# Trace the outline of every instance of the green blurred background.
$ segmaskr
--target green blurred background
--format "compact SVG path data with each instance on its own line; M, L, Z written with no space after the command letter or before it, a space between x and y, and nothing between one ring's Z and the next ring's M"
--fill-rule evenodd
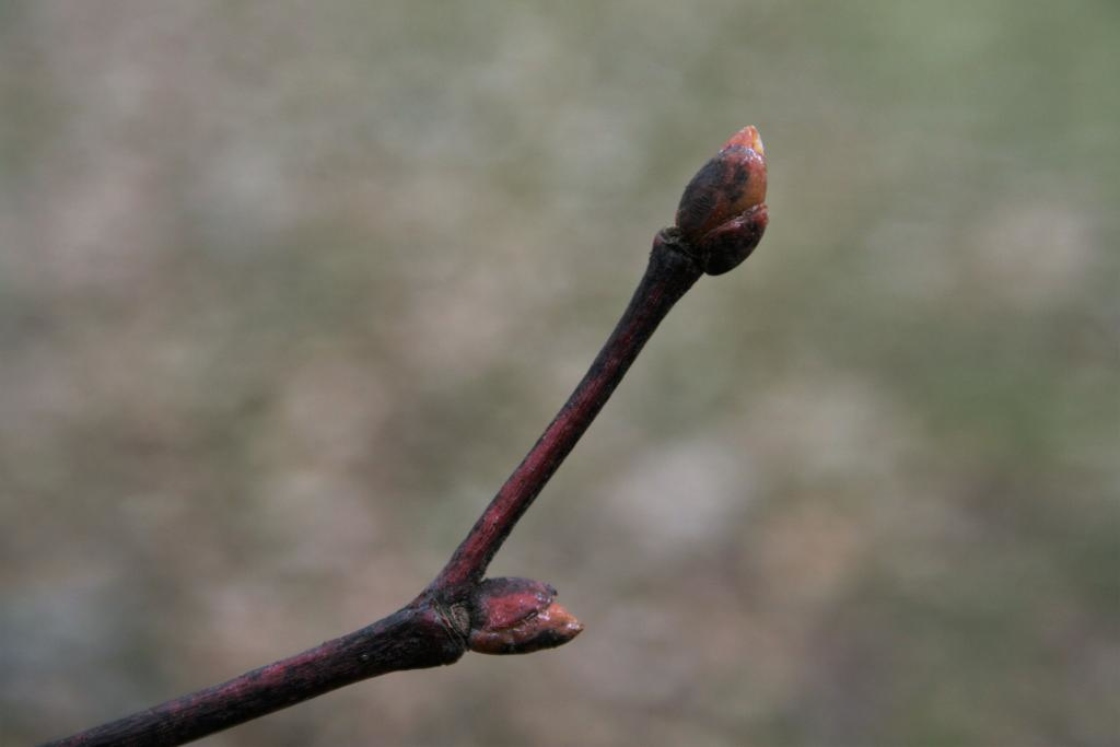
M770 159L771 230L742 270L700 283L670 316L614 399L497 559L492 572L551 580L588 629L567 648L523 658L468 656L453 667L374 679L207 740L206 745L1117 745L1120 736L1120 409L1120 3L1098 2L474 2L470 3L114 0L0 2L0 743L21 744L76 730L206 685L362 626L404 604L434 574L576 382L630 296L655 231L670 222L684 183L734 130L758 124Z

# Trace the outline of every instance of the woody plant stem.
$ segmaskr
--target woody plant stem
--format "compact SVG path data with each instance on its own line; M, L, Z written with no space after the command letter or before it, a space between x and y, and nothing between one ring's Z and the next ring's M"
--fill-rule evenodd
M660 322L703 274L722 274L741 263L759 242L768 219L765 203L766 163L756 128L748 127L733 136L690 182L678 208L676 225L656 234L646 271L622 317L581 382L518 467L506 481L440 573L414 600L393 614L362 629L213 686L48 744L55 745L178 745L215 733L361 680L396 671L453 664L468 650L495 654L526 653L565 644L582 630L582 624L555 601L556 591L548 584L521 578L484 579L488 565L520 519L596 417Z

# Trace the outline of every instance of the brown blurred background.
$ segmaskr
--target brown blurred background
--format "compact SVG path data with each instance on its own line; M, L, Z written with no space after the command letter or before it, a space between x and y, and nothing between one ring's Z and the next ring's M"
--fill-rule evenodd
M663 326L609 406L499 556L493 573L551 580L588 630L567 648L523 658L469 655L452 668L386 676L206 740L205 745L1113 745L1120 735L1120 251L1120 6L1113 1L556 3L275 2L26 0L0 6L0 743L25 744L91 725L226 678L362 626L402 605L434 574L578 379L631 294L655 231L670 221L686 180L741 125L759 125L770 157L771 229L756 254L734 274L701 281Z

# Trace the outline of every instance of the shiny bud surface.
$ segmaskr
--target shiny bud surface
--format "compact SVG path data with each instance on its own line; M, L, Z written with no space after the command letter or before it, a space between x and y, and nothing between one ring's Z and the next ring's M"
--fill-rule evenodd
M767 186L767 168L763 144L755 127L747 126L731 137L716 155L703 166L686 187L677 210L676 223L681 239L694 249L697 258L706 273L716 275L728 272L747 258L760 241L768 222L768 211L765 202Z
M555 602L556 590L550 585L528 579L506 577L484 580L474 593L471 602L471 627L468 637L468 647L474 652L492 654L521 654L559 646L573 639L583 630L582 624L563 607Z

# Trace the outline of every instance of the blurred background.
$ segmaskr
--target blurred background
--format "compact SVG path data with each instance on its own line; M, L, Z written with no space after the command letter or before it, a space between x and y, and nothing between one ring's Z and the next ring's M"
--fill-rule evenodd
M0 15L0 743L22 744L59 736L197 689L365 625L404 604L432 577L576 383L624 306L689 177L740 126L758 124L769 153L771 229L741 270L701 281L664 324L610 404L497 558L491 572L550 580L587 631L566 648L526 657L467 656L451 668L396 674L352 687L206 740L205 745L1113 745L1120 734L1120 221L1120 6L1113 1L576 3L230 2L8 0Z

